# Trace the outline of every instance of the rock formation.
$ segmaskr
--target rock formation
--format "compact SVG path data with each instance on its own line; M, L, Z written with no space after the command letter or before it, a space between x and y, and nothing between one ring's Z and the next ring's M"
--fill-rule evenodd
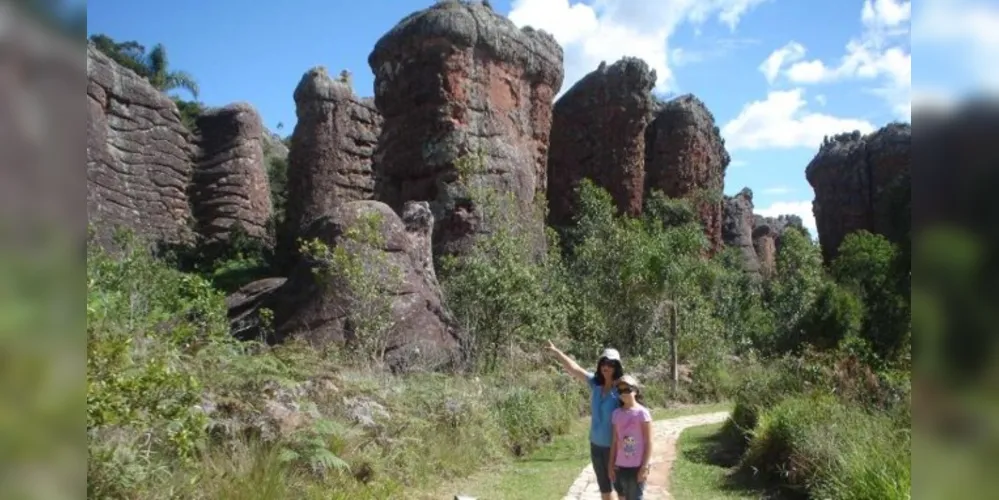
M207 242L226 241L234 224L238 224L249 237L269 240L268 225L272 210L270 190L264 163L263 140L264 129L259 114L250 104L236 103L222 108L206 111L197 120L199 153L190 194L198 232Z
M435 217L434 254L460 253L476 233L484 230L481 205L467 192L470 184L491 189L502 195L512 194L525 214L537 194L545 191L553 96L557 94L563 80L562 49L551 35L530 28L518 29L511 21L481 4L442 2L406 17L378 41L368 60L375 76L375 104L385 119L378 146L376 197L399 212L407 201L429 201ZM458 166L463 157L480 152L485 160L459 182Z
M781 248L781 244L784 233L790 228L795 228L803 233L808 234L801 218L795 215L786 214L775 217L766 217L754 214L752 230L752 242L759 264L761 275L767 278L772 277L776 271L776 257Z
M258 280L245 285L225 298L231 334L241 340L262 340L266 339L266 333L262 328L262 320L260 313L262 308L273 309L287 279L283 277L272 277Z
M315 67L304 74L294 93L297 118L288 159L288 186L285 224L282 228L279 253L284 261L296 253L296 240L312 222L344 203L371 198L374 184L372 158L380 131L381 119L372 102L358 98L347 84L331 79L324 67Z
M598 69L585 76L563 95L555 105L548 162L548 196L551 224L560 226L570 223L574 212L576 188L582 179L588 178L609 192L621 213L636 216L642 211L645 170L646 139L645 130L651 120L655 102L651 93L657 76L642 59L624 58L609 66L602 62Z
M760 275L760 264L755 246L754 234L753 193L749 188L744 188L733 197L725 196L722 230L722 237L724 244L739 249L745 271L752 275Z
M329 264L320 256L303 256L281 289L275 310L276 341L292 336L303 337L316 344L360 341L375 342L384 350L386 360L393 369L404 370L414 366L431 369L459 363L462 345L457 327L443 307L441 293L435 278L427 272L426 262L431 250L427 246L433 220L428 207L412 204L403 209L409 216L405 222L389 207L381 202L365 200L341 204L311 224L303 236L319 239L332 250L342 246L351 255L359 257L366 270L378 269L377 274L366 275L361 285L378 297L360 296L352 281L315 274L315 270ZM356 339L350 313L377 315L379 302L387 307L387 317L376 339ZM359 237L351 237L353 228L359 231ZM362 298L365 304L355 303Z
M819 151L806 168L806 177L815 192L813 207L820 242L825 260L830 261L836 256L840 244L847 234L863 229L897 241L898 236L892 222L893 197L889 194L894 183L910 173L911 126L907 124L892 124L865 136L857 132L841 134L825 140Z
M194 241L189 226L192 216L186 192L192 176L193 149L189 133L182 124L178 110L172 100L133 72L118 65L91 45L87 47L87 102L88 118L87 141L87 196L88 220L97 229L99 242L110 244L110 233L115 226L127 227L153 243L184 244Z
M713 253L720 249L722 242L722 225L723 209L722 192L725 173L730 159L713 116L701 100L688 94L662 104L646 134L646 168L645 191L660 190L669 197L691 199L701 219Z

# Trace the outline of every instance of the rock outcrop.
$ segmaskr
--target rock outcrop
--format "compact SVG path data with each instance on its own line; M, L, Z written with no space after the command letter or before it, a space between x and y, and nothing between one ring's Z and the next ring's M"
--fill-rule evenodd
M88 219L97 231L98 241L109 245L111 231L117 226L128 228L153 243L186 244L194 241L189 225L192 219L187 190L192 174L193 147L189 133L182 124L179 112L172 100L133 72L119 65L91 45L87 47L87 102L88 118L87 141L87 197Z
M503 195L512 195L526 215L536 195L545 191L553 98L561 87L563 76L562 49L551 35L528 28L521 29L486 5L446 1L407 16L378 41L368 60L374 73L375 103L385 119L376 157L378 172L375 197L400 212L406 201L429 201L437 223L433 235L434 255L460 253L484 227L481 205L467 192L470 185L484 187ZM458 167L464 158L479 152L485 160L460 181Z
M248 237L269 241L268 226L272 211L270 188L264 162L263 139L264 130L260 116L250 104L237 103L207 111L197 118L199 153L190 194L198 233L209 243L228 240L234 225L239 225Z
M365 276L357 282L314 272L329 264L322 256L310 255L302 257L281 289L275 310L276 342L290 336L303 337L318 345L334 342L370 342L384 350L386 363L395 371L416 368L435 369L460 363L463 343L457 326L442 305L442 297L435 278L427 270L428 243L433 219L427 206L406 206L403 211L409 215L405 222L386 204L369 199L341 204L311 224L304 236L318 239L332 250L341 247L360 261ZM376 339L357 339L352 318L365 317L382 317ZM364 286L364 295L356 286Z
M795 215L786 214L775 217L767 217L759 215L753 215L752 242L758 260L761 275L766 278L772 277L776 271L776 257L781 248L781 244L784 233L790 228L795 228L803 233L808 234L801 218Z
M640 215L643 207L646 143L645 131L651 120L655 102L651 93L657 76L642 59L628 57L608 66L604 63L579 81L561 97L555 105L548 162L548 196L551 224L561 226L570 223L575 209L576 188L582 179L587 178L610 193L619 211L632 216Z
M281 230L279 253L281 260L288 261L296 252L296 240L314 220L325 215L338 206L353 201L371 199L374 185L372 159L380 132L381 118L371 101L358 98L346 83L331 78L324 67L311 68L304 74L294 93L297 118L288 159L287 205L285 223Z
M866 136L858 132L840 134L824 141L819 151L806 168L806 177L815 192L813 209L824 259L829 262L837 255L839 246L846 235L862 229L885 236L896 242L899 236L892 222L894 201L890 194L895 183L910 174L911 126L907 124L891 124Z
M755 245L754 234L753 193L749 188L745 188L735 195L724 197L724 211L722 228L722 238L725 245L737 248L740 253L744 268L748 274L759 276L760 272L760 263Z
M671 198L684 198L691 199L699 215L713 253L720 250L722 242L723 194L724 176L730 160L714 118L703 102L689 93L662 104L647 132L646 143L646 172L645 183L646 191L658 189Z
M262 327L261 309L266 308L273 310L283 286L288 280L283 277L272 277L258 280L245 285L225 298L231 334L241 340L265 340L266 334Z

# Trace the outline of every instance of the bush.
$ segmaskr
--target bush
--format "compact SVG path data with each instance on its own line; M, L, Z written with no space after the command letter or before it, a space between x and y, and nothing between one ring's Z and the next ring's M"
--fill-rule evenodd
M830 395L789 397L763 413L741 462L742 468L750 468L779 483L785 488L819 498L856 499L884 498L889 499L910 499L909 437L907 430L899 431L889 418L868 413L856 407L844 404Z
M904 352L910 340L911 323L907 296L901 296L899 283L903 279L896 275L903 270L896 264L900 256L898 248L882 236L863 231L847 234L840 246L838 255L831 265L831 273L835 280L856 293L862 301L864 310L862 334L880 360L889 363L897 361Z

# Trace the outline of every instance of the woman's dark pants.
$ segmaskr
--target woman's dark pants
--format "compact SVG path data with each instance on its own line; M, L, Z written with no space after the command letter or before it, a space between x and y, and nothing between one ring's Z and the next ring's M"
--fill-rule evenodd
M600 492L605 494L612 492L612 485L609 476L610 447L604 447L596 445L591 442L590 452L591 454L591 460L597 480Z

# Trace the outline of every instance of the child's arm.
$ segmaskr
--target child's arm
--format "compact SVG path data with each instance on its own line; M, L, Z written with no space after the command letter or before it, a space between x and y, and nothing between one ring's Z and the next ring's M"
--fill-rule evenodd
M650 470L650 462L652 454L653 444L652 421L651 414L646 411L644 414L644 419L641 424L643 439L645 444L642 462L639 474L639 478L640 482L644 482Z

